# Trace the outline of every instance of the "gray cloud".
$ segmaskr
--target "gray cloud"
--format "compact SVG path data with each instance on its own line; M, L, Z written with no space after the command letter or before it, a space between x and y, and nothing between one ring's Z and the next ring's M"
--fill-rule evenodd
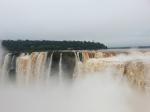
M38 39L61 40L92 40L102 42L110 46L116 46L139 45L148 45L150 41L150 0L0 0L0 39Z

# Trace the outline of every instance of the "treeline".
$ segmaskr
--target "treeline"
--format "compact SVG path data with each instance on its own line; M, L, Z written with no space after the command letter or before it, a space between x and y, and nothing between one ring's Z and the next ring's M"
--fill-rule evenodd
M57 41L41 40L42 41L38 40L3 40L2 42L2 46L8 50L10 51L25 52L41 51L58 50L92 50L107 49L107 47L103 44L98 42L82 41Z

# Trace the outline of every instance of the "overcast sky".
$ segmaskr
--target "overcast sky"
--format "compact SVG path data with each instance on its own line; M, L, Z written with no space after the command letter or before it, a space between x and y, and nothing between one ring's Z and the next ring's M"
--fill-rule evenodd
M91 40L98 41L110 46L125 46L129 45L133 46L138 45L150 45L150 0L0 0L0 39L37 39L60 40Z

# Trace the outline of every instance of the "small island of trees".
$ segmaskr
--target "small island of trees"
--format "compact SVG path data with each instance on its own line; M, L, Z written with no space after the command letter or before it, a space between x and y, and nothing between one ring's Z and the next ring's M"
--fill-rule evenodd
M2 46L8 50L13 52L17 51L15 52L25 52L42 51L59 50L92 50L107 49L107 48L108 47L103 44L98 42L82 41L58 41L42 40L3 40L2 42Z

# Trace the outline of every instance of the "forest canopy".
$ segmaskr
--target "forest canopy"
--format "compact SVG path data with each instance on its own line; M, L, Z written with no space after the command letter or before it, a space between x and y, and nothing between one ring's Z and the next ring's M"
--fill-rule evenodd
M2 42L2 46L8 50L11 51L21 52L25 52L42 51L59 50L92 50L107 49L107 48L108 47L103 44L98 42L82 41L58 41L42 40L3 40Z

